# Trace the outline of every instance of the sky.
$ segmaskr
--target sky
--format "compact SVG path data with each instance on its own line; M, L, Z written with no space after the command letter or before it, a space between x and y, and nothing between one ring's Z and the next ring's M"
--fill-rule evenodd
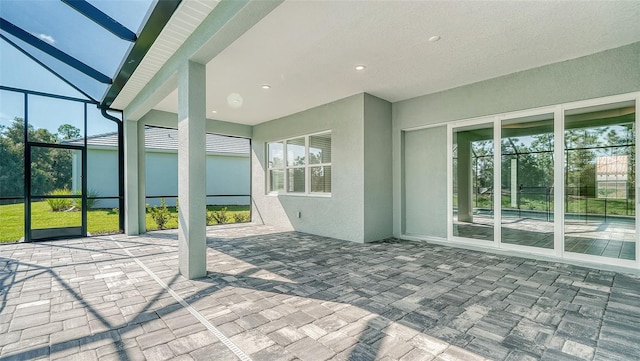
M112 34L59 0L0 0L0 16L8 21L111 78L115 76L124 57L133 44ZM0 85L84 99L88 98L30 59L4 40L0 38ZM109 86L95 80L19 40L5 31L0 31L1 34L17 44L95 99L101 101ZM82 114L79 122L70 119L77 116L75 107L59 100L30 97L29 117L31 124L37 127L44 127L55 132L58 126L65 123L82 123ZM89 0L90 3L129 29L139 34L142 24L154 0ZM24 116L23 97L6 91L0 91L0 125L10 125L15 116ZM87 129L92 134L101 131L114 131L110 125L102 129ZM95 107L90 105L89 118L95 117Z

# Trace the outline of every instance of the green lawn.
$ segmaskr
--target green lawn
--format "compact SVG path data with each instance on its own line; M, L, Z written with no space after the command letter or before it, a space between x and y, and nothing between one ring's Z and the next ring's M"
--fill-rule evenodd
M77 211L63 212L52 212L47 203L43 202L34 202L32 205L32 221L34 228L45 228L54 227L77 226L81 226L81 212ZM0 205L0 242L13 242L18 240L24 236L24 204ZM118 214L112 210L102 209L94 209L87 212L87 220L88 232L93 235L114 233L118 233ZM229 224L234 222L233 216L237 213L249 214L249 206L227 206L227 215L230 219ZM173 217L168 223L166 228L177 228L177 214L174 207L168 207ZM158 230L157 225L148 213L146 217L147 230ZM226 206L207 206L208 211L217 211Z
M584 214L586 209L588 214L601 215L605 215L605 202L606 204L606 215L622 215L635 216L635 202L632 200L627 201L623 199L609 199L597 198L575 197L571 196L566 199L566 213L579 213ZM527 210L546 211L548 206L553 213L553 194L549 197L549 206L545 195L535 195L527 194L520 197L520 209ZM483 208L492 208L492 198L488 195L477 195L473 203L474 207ZM505 194L501 196L502 209L512 209L511 204L511 198ZM454 194L454 207L457 207L457 195Z

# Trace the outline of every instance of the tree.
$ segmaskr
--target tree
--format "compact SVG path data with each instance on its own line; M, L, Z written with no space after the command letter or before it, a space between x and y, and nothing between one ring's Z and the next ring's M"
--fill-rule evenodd
M602 145L602 137L607 128L584 128L568 130L565 132L566 176L565 183L568 188L572 189L574 194L589 197L594 197L596 192L596 151L598 147Z
M24 138L25 132L24 118L16 117L10 126L1 126L0 131L0 173L0 195L19 197L24 195L24 181L25 167L24 162L25 142ZM32 194L43 195L56 189L71 188L70 180L71 168L71 151L64 149L33 147L31 157L31 180ZM53 144L60 142L60 138L46 129L35 129L30 124L27 129L28 141ZM58 130L63 137L72 137L80 135L80 130L70 125L66 124L61 126Z
M15 118L11 126L7 127L3 125L0 129L0 159L3 159L0 163L0 195L11 197L19 197L24 195L24 144L23 140L24 136L24 123L22 118Z
M68 124L63 124L58 128L58 132L57 134L58 138L64 140L80 138L81 136L81 130L72 125Z

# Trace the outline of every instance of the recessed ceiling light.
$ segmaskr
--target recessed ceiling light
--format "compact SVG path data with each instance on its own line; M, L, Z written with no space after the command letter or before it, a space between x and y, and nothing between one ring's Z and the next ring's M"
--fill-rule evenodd
M211 113L216 114L217 112L217 110L212 110Z
M264 84L260 87L263 89L269 89L272 87L268 84Z
M428 39L431 42L436 42L440 40L442 38L439 36L433 36Z
M355 68L356 71L362 71L367 68L366 67L365 65L356 65Z

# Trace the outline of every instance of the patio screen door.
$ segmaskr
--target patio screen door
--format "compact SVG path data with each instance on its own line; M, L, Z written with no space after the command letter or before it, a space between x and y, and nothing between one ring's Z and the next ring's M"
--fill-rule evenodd
M83 173L85 153L84 147L56 144L37 144L29 143L27 152L28 156L28 163L26 182L28 187L26 220L28 240L32 241L49 239L79 237L86 236L86 198ZM56 184L51 184L52 178Z

